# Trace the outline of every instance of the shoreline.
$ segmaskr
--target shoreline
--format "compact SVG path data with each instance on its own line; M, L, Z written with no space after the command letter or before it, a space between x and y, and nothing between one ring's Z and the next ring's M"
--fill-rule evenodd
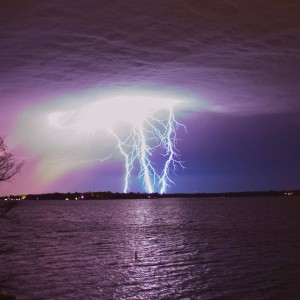
M108 191L104 192L93 192L55 193L33 194L23 195L19 195L1 196L0 200L57 200L103 200L126 199L152 199L175 198L215 198L220 197L224 198L229 197L251 197L274 196L300 196L300 190L288 190L286 191L256 191L234 192L210 193L168 193L164 194L154 193L150 194L146 193L116 193Z

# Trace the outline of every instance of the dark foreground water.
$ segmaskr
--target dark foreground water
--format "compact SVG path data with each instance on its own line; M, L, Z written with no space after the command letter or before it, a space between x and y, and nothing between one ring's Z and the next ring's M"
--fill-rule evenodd
M8 213L8 217L14 221L1 218L0 255L0 284L5 292L15 295L19 300L46 299L299 299L300 293L300 198L287 197L261 198L176 199L93 201L23 201ZM135 261L135 250L139 259Z

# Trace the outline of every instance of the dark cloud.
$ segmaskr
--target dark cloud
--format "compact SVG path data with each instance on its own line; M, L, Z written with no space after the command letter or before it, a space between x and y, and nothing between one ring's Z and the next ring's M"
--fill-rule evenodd
M249 113L299 110L299 88L298 81L300 73L299 49L300 5L298 1L254 1L250 2L229 0L219 1L78 1L63 0L57 1L17 1L2 2L1 13L1 92L7 95L16 91L27 93L42 86L46 89L69 90L118 83L150 83L166 85L172 85L196 92L207 100L222 106L224 111Z

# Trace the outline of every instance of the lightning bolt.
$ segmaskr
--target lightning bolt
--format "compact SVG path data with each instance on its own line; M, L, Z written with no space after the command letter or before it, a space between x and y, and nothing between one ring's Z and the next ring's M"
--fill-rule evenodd
M131 175L131 173L137 163L140 169L139 176L142 180L147 193L152 193L158 188L161 194L165 193L169 186L174 183L170 177L171 171L175 172L178 166L184 168L182 161L179 158L180 154L176 148L176 144L178 140L176 134L180 126L183 127L186 132L186 127L182 124L176 121L173 111L170 107L168 110L168 117L165 119L160 119L155 116L155 112L149 114L141 124L132 126L130 134L122 141L120 137L115 132L111 131L117 142L117 147L124 158L125 168L124 193L128 192ZM152 159L152 155L156 150L160 150L160 154L164 159L162 171L159 174Z

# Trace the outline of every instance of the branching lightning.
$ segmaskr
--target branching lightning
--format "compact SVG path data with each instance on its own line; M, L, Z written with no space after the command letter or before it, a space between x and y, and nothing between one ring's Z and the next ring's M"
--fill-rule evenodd
M115 147L123 158L125 167L124 186L124 193L130 191L130 187L133 171L138 170L138 176L141 180L144 188L147 193L151 193L156 192L165 193L173 182L170 175L175 172L178 167L184 168L179 153L176 146L178 140L177 135L179 128L186 130L184 125L176 121L173 108L177 105L179 101L168 98L157 98L130 96L125 97L123 96L96 102L92 102L79 109L65 112L55 112L49 115L49 124L59 130L72 130L78 133L84 133L87 139L93 132L93 136L100 130L104 131L115 140Z
M172 108L169 108L164 112L168 114L167 119L160 119L155 117L155 113L151 112L149 114L141 124L132 126L130 133L123 142L114 131L110 133L117 139L117 147L124 158L125 162L125 168L124 193L128 192L131 173L136 163L139 165L139 177L142 178L145 190L149 193L153 193L158 187L160 194L165 193L171 182L173 185L174 183L170 177L171 171L175 171L178 166L183 167L183 165L179 158L179 153L176 147L177 140L176 133L179 127L182 127L186 130L185 126L175 120L174 114ZM152 158L153 153L159 150L164 159L162 171L159 173Z

